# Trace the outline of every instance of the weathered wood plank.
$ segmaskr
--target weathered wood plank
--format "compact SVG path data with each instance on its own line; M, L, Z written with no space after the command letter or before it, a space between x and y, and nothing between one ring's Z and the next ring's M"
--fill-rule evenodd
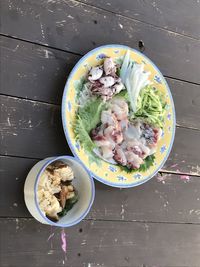
M163 174L162 176L158 175L148 182L138 187L129 189L122 189L122 190L106 186L98 182L95 182L96 194L94 204L91 211L86 219L103 220L141 221L158 222L170 222L193 223L200 223L200 211L199 207L200 203L200 178L194 176L188 177L177 175ZM11 157L0 157L1 175L0 181L1 187L0 215L4 217L31 217L24 204L23 191L24 182L28 172L32 166L36 163L36 160L30 159Z
M190 127L200 129L200 119L199 121L200 115L200 86L185 82L183 82L171 79L167 79L167 81L171 90L174 101L175 108L176 112L176 117L177 125L188 127Z
M12 157L0 157L0 181L1 193L0 200L1 198L0 205L0 216L13 217L31 217L25 205L23 192L24 184L27 175L32 166L37 163L38 160L32 159Z
M42 225L31 219L0 219L1 242L1 249L0 251L2 266L26 267L28 261L29 267L42 266L70 266L74 267L87 266L98 267L96 266L113 267L129 267L154 266L165 267L169 266L178 267L199 266L200 234L200 225L186 225L151 223L142 223L90 221L84 221L77 226L65 230L67 237L67 253L65 254L62 249L62 245L61 234L64 237L62 230L58 228Z
M80 57L74 55L69 53L43 47L42 46L20 41L5 37L0 37L1 69L1 82L0 93L20 97L38 100L57 104L61 104L61 99L64 86L67 76L73 66ZM167 79L174 98L178 125L200 129L200 86L185 82L178 81L173 79Z
M4 96L0 96L1 106L1 126L0 130L1 136L1 141L0 154L5 155L17 156L35 158L42 158L53 155L64 154L71 153L67 145L62 129L60 110L59 106L52 105L38 102L10 97ZM192 172L193 174L200 175L199 162L199 145L200 131L191 129L177 128L175 140L173 148L169 158L163 169L169 171L178 171L186 173ZM175 169L173 166L174 164L179 164Z
M199 175L200 173L200 168L199 164L200 164L199 146L200 131L192 130L193 129L176 128L176 134L174 144L170 155L163 168L163 170L173 171L177 172L190 173L195 175Z
M151 58L158 66L165 75L197 83L200 82L199 74L200 62L200 41L184 36L140 22L113 14L109 12L102 10L71 0L50 1L46 0L40 1L35 0L27 1L8 1L4 0L1 4L1 33L32 41L37 42L66 50L83 54L95 47L103 44L114 43L122 43L138 49L138 44L139 40L143 40L145 47L145 54Z
M93 5L100 8L135 19L151 24L155 26L174 31L181 34L190 36L199 39L200 37L200 15L199 17L200 9L200 5L199 1L193 1L182 0L176 1L172 0L162 1L157 0L143 1L142 0L136 1L128 0L124 1L118 0L97 0L99 1L91 0L79 0L82 2Z
M8 155L16 155L25 157L40 158L55 155L70 153L63 133L59 106L41 103L34 101L28 101L12 97L0 96L1 110L1 125L0 129L1 141L0 154Z
M1 84L0 93L26 98L49 102L51 103L60 104L62 96L63 89L65 85L66 79L73 66L77 62L78 57L72 54L28 43L1 36L0 39L1 69Z

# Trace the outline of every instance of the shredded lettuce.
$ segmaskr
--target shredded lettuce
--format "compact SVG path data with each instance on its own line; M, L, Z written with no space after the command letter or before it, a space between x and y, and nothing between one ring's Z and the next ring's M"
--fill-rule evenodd
M149 85L142 89L137 102L137 109L133 116L137 118L143 118L149 123L162 128L164 123L165 109L166 104L164 100L164 95L163 97L162 93L155 88Z
M76 100L78 100L80 96L81 91L82 93L84 83L86 82L86 79L83 75L78 81L77 79L74 83L74 86L76 94Z
M79 115L77 115L76 123L74 125L74 131L76 139L80 142L81 145L85 150L90 152L91 151L95 148L95 144L94 144L85 128L84 123Z
M92 101L87 102L85 106L83 107L79 107L76 120L74 126L74 131L76 138L80 143L85 150L91 152L95 148L95 144L94 143L90 137L90 131L95 128L100 121L101 112L105 107L105 103L99 98L95 99L90 100Z

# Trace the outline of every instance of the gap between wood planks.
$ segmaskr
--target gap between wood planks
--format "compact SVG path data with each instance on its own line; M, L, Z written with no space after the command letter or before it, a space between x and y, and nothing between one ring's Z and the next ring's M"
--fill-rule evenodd
M33 99L29 98L20 97L16 96L13 96L8 94L4 94L0 93L0 96L4 96L9 97L15 99L19 99L25 101L34 102L34 103L36 102L41 104L48 105L56 107L61 108L61 104L57 104L49 102L38 100ZM190 130L200 131L200 129L193 127L187 126L183 126L179 124L176 123L176 127L179 128L192 129Z
M129 223L142 223L155 224L180 225L195 225L200 226L200 223L186 222L179 221L177 222L156 221L146 220L130 220L122 219L124 220L114 219L98 219L90 218L86 218L81 221L83 222L91 221L98 222L104 222ZM37 219L34 219L30 214L30 217L18 216L20 217L14 217L0 216L0 220L4 219L9 220L21 219L24 220L34 221Z
M36 42L21 38L5 34L0 33L0 36L7 38L13 39L19 41L20 41L31 44L36 45L47 48L52 49L56 51L66 52L67 53L78 56L82 57L85 55L72 51L51 46L50 45L38 42ZM200 85L200 83L198 83L182 79L166 75L163 74L164 77L167 78L177 81L184 82L195 85ZM45 102L44 100L44 103L52 103L50 102ZM142 52L138 49L139 52L144 53ZM8 94L7 96L9 96ZM30 100L32 100L31 98Z
M163 27L158 26L154 24L146 22L142 20L137 19L129 16L126 16L122 14L106 9L107 8L98 7L90 3L89 5L89 3L85 3L80 0L74 0L72 1L77 2L81 4L82 5L91 7L98 10L102 10L104 11L115 15L126 19L130 19L130 20L142 23L146 25L149 25L155 28L164 30L170 33L173 33L180 36L184 36L191 39L199 41L199 39L189 35L177 32L172 30L168 30Z
M63 52L65 52L75 55L80 56L82 57L83 55L79 53L71 51L68 51L68 50L55 47L51 46L50 45L38 42L36 42L25 39L14 36L13 36L6 34L0 33L0 36L13 39L16 40L29 43L32 44L37 45L48 48Z
M170 171L163 169L161 169L161 170L157 172L162 176L166 174L173 174L178 175L180 176L185 175L193 177L200 177L200 174L194 173L183 172L175 171ZM1 157L8 158L20 158L24 159L37 160L41 160L44 158L36 157L27 157L23 156L13 155L5 154L7 155L1 154L0 155L0 159Z
M150 26L153 28L160 29L169 33L176 34L176 35L186 37L193 40L199 41L200 39L197 38L193 36L187 35L189 34L180 33L176 31L172 30L169 30L163 27L159 26L156 25L148 22L146 22L142 20L128 16L126 16L117 12L115 12L111 10L105 9L107 8L98 7L90 3L85 3L80 0L73 0L72 2L78 3L83 6L90 7L94 9L106 12L114 15L120 17L136 22L142 23L142 24Z

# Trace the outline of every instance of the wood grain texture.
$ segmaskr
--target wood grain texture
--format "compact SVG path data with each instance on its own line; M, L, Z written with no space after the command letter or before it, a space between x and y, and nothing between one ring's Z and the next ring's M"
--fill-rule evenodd
M200 115L200 86L186 82L183 82L168 78L167 81L171 90L174 102L176 114L176 117L177 125L186 127L190 127L198 129L200 129L200 119L199 121Z
M180 175L164 174L158 175L146 183L136 188L124 189L111 188L95 181L96 194L93 206L87 218L97 220L137 221L160 222L198 223L200 223L200 211L199 207L200 203L200 178L195 176L187 177ZM1 176L0 180L1 190L0 215L4 217L31 217L31 216L25 206L23 195L23 188L26 177L30 169L36 162L37 160L21 158L1 156L0 161Z
M172 0L151 0L147 1L141 0L138 1L128 0L123 1L119 0L80 0L80 2L91 4L95 6L118 14L145 22L151 24L155 26L174 31L181 34L190 36L199 39L200 37L200 15L199 17L200 9L200 5L199 1L191 0L193 1L181 0L176 1Z
M60 104L66 79L73 66L80 57L69 53L47 48L42 46L20 41L5 37L0 38L1 68L1 82L0 93L8 95L32 99L56 104ZM186 127L190 127L200 129L200 86L193 84L172 79L166 79L171 89L175 104L178 125Z
M7 155L16 155L24 157L40 158L71 153L67 145L62 128L60 109L58 106L33 101L29 101L11 97L0 96L1 108L1 125L0 129L1 141L0 154Z
M151 267L200 267L199 251L200 247L200 179L199 153L200 145L200 98L199 90L200 78L199 74L200 64L200 43L198 39L200 35L199 1L157 1L134 1L52 0L2 0L0 4L1 25L0 33L14 38L1 36L0 43L0 95L1 108L0 113L0 227L0 266L7 267L65 266L80 267ZM96 195L93 207L85 220L76 226L65 230L67 237L67 254L62 250L64 229L52 227L40 224L30 217L23 200L23 187L26 176L31 167L41 158L53 155L70 154L62 129L60 110L60 103L64 85L68 74L81 55L102 44L113 43L126 44L137 49L139 40L144 42L146 55L150 57L167 77L169 82L175 102L178 126L172 152L161 173L142 186L124 190L109 187L95 181ZM91 5L98 5L101 9L80 3L81 1ZM116 11L124 16L114 14ZM177 79L191 82L183 82Z
M59 106L22 99L14 98L15 97L0 96L1 106L1 140L0 155L6 155L35 158L42 158L55 155L67 154L71 154L63 133ZM172 151L166 163L162 169L166 171L173 171L185 173L191 173L194 175L200 175L199 160L199 145L200 131L191 129L177 128L176 133L175 140ZM178 164L176 168L173 167L174 164Z
M53 103L57 104L61 102L62 94L66 79L73 66L77 61L78 57L72 54L41 46L1 36L0 38L1 70L1 82L0 93L15 96Z
M187 173L195 175L200 175L200 157L199 150L198 146L199 146L200 131L192 130L193 129L176 128L176 132L175 139L170 155L163 168L161 169L165 170L180 173L180 172ZM173 166L175 165L176 167Z
M166 30L157 28L147 24L123 17L71 0L66 0L52 1L47 0L39 1L35 0L23 1L9 1L3 0L1 4L1 18L2 22L1 29L1 33L23 39L78 53L83 54L100 45L114 43L124 44L137 49L139 40L143 40L145 47L145 54L151 58L160 68L164 75L181 79L196 83L200 83L199 73L200 63L200 41Z
M200 225L179 225L175 224L114 222L84 221L77 226L65 230L67 237L67 253L65 254L62 249L62 242L61 238L62 230L58 228L46 226L38 223L32 219L0 219L0 228L2 240L0 252L1 258L1 267L13 266L18 267L27 267L27 261L30 267L41 266L45 267L49 266L98 267L139 267L143 266L176 267L186 267L190 266L199 267L200 233ZM78 231L81 227L82 232Z

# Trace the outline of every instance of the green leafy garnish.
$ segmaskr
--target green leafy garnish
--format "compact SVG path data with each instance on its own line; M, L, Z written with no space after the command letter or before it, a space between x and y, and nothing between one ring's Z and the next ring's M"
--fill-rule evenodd
M72 198L67 200L65 206L62 211L58 213L58 216L61 217L66 215L68 211L72 209L72 208L78 200L78 193L79 192L75 191L75 196Z
M78 80L74 81L74 86L76 93L76 99L78 99L80 94L80 92L82 89L86 79L84 76L82 77Z
M139 169L131 169L126 166L123 166L119 164L117 165L121 168L120 169L128 173L143 172L144 172L148 169L153 165L155 159L155 155L151 155L147 157L146 157L143 164L141 164Z
M80 143L81 145L85 150L90 152L91 151L95 148L95 145L91 139L89 134L88 133L85 128L84 122L83 121L79 115L77 115L76 121L74 125L74 129L75 137Z
M164 123L165 108L166 104L163 97L162 93L155 88L151 86L146 86L146 87L142 89L138 98L137 104L137 108L136 113L132 114L134 118L140 118L144 119L149 123L162 128Z
M76 138L80 143L85 150L91 152L95 148L95 144L94 143L90 137L90 131L96 127L100 121L101 111L105 108L105 104L100 98L96 98L86 103L87 104L83 107L79 107L77 117L74 126L74 130Z
M78 111L79 116L81 119L84 125L85 130L89 133L91 130L95 128L100 121L100 118L102 110L105 108L105 104L100 97L96 99L91 101L87 103L84 107L80 107Z

